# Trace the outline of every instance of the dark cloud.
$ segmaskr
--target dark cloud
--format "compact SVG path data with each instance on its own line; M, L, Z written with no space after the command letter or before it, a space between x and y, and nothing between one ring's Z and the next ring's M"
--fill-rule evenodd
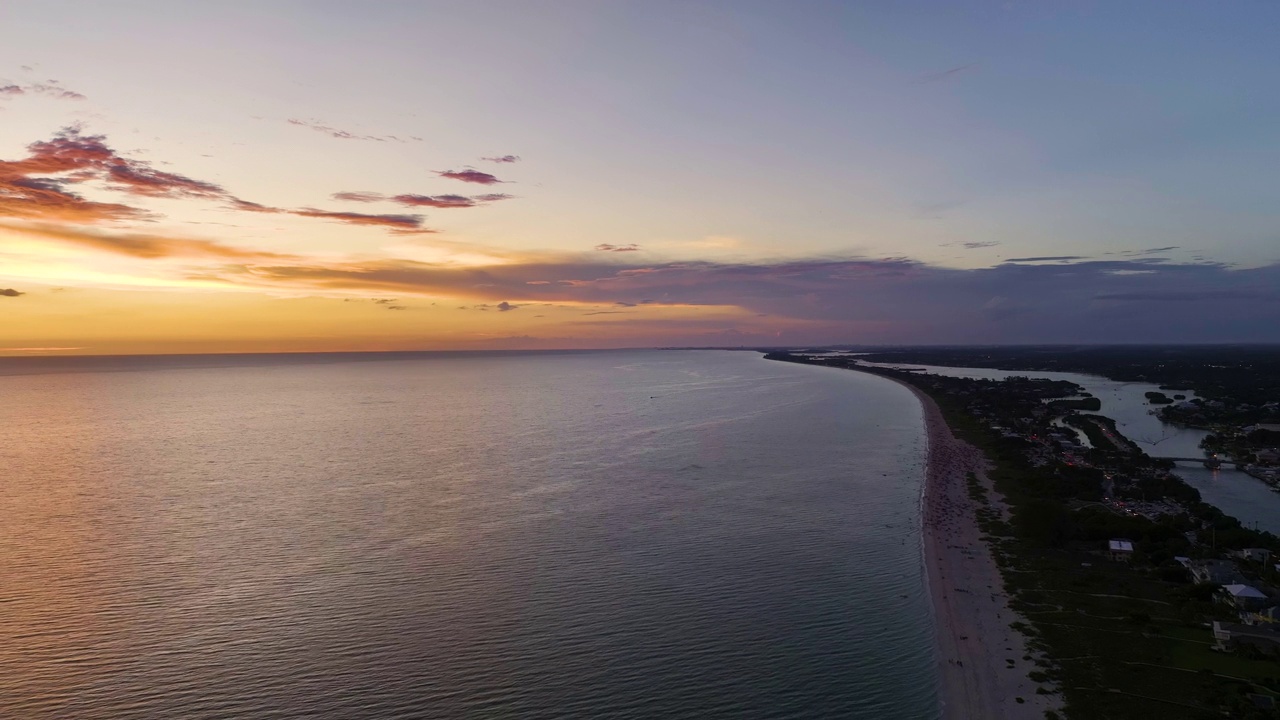
M973 241L971 242L965 242L961 243L961 247L968 249L978 249L999 246L1001 243L997 241Z
M259 286L466 297L481 302L531 303L560 302L600 305L664 305L737 307L784 327L802 327L810 335L791 335L797 342L962 343L1280 341L1280 302L1261 302L1275 297L1280 284L1280 265L1238 270L1214 264L1172 263L1141 260L1078 262L1070 265L1007 264L977 269L945 268L902 258L803 261L752 265L702 262L621 265L594 261L516 262L479 268L400 261L374 261L327 265L267 263L224 267L219 274L224 281ZM1197 296L1214 302L1180 302L1176 313L1169 312L1168 303Z
M0 86L0 97L10 97L22 95L44 95L58 99L71 100L86 100L86 95L64 88L57 81L51 80L46 83L40 83L22 86L14 84Z
M437 231L422 227L423 217L419 215L397 214L371 214L348 212L325 211L312 208L304 208L293 210L286 210L287 213L298 216L331 220L352 224L384 227L398 233L433 233Z
M339 192L331 196L337 200L366 203L384 201L388 201L411 207L428 207L440 209L470 208L483 204L509 199L511 195L498 193L470 196L448 194L431 196L416 194L402 194L390 196L369 192Z
M29 91L61 99L72 100L83 100L88 99L83 94L60 87L55 81L50 81L52 84L38 84L27 87Z
M234 197L229 197L228 200L232 209L243 211L270 214L284 213L286 211L280 208L268 206Z
M1172 291L1159 292L1125 292L1096 295L1097 300L1131 301L1136 302L1184 302L1229 301L1239 300L1273 302L1280 301L1280 290L1268 292L1263 291L1214 290L1202 291Z
M407 309L407 306L397 305L386 305L385 308L390 311L402 311Z
M0 297L18 297L23 295L26 293L10 288L0 288Z
M497 184L503 182L491 174L471 169L459 171L437 171L437 174L443 177L464 182L487 185Z
M330 196L335 200L367 203L381 201L387 198L379 193L365 192L338 192Z
M318 121L291 118L286 121L291 125L307 128L337 139L362 140L380 142L398 142L403 143L407 140L394 135L375 135L359 134L333 127ZM412 140L422 140L413 136Z
M481 160L496 163L501 163L506 164L519 162L522 159L518 156L512 155L504 155L500 156L482 157Z
M469 197L451 194L432 196L409 194L397 195L389 199L395 202L411 207L456 208L466 208L512 198L506 194L496 193Z
M466 196L446 194L446 195L431 196L411 194L393 196L392 200L403 205L414 207L453 208L462 208L473 207L477 204L475 200Z
M518 309L520 306L512 304L506 301L502 301L495 306L501 312L506 312Z
M267 206L235 198L230 198L231 207L242 211L273 214L285 214L303 217L336 221L356 225L383 227L400 234L411 233L433 233L438 232L424 227L422 215L404 214L373 214L338 211L329 211L313 208L290 209Z
M639 251L640 247L634 243L625 245L618 245L603 243L595 246L594 250L605 252L632 252Z
M923 75L916 80L916 84L929 84L948 80L956 77L978 67L977 63L969 63L939 72Z
M1165 246L1136 250L1125 250L1114 253L1115 255L1132 257L1164 252L1180 249L1179 246Z
M1040 256L1036 257L1010 258L1004 261L1010 263L1029 262L1040 262L1063 261L1085 260L1087 258L1083 256Z
M123 161L112 165L107 169L106 178L110 189L141 195L157 197L190 197L213 198L225 196L225 191L215 184L199 181L182 175L155 170L142 163Z

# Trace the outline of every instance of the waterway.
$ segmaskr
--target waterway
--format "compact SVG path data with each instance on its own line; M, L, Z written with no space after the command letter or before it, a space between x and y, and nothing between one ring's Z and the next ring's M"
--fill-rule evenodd
M1205 455L1199 444L1208 433L1204 430L1166 423L1153 413L1157 409L1148 402L1145 393L1154 391L1186 395L1187 399L1196 398L1195 393L1189 390L1163 391L1156 384L1113 380L1100 376L1076 373L1027 371L903 364L865 363L871 365L911 369L952 377L1001 380L1016 376L1073 382L1100 400L1101 408L1098 413L1115 420L1117 429L1152 457L1200 457ZM1203 499L1248 526L1280 534L1280 495L1261 481L1241 471L1225 467L1211 470L1196 462L1178 462L1174 473L1199 491Z

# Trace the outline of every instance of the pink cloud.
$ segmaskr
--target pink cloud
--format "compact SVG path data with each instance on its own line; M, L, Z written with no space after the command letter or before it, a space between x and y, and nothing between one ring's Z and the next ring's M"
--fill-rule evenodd
M436 173L443 177L464 182L487 185L497 184L503 182L491 174L471 169L459 171L439 171Z

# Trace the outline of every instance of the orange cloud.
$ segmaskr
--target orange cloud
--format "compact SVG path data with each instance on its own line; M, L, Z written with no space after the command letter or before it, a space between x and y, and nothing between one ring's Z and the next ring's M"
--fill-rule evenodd
M352 224L383 227L398 233L430 233L436 231L423 228L421 216L406 214L372 214L328 211L312 208L290 209L273 207L235 197L219 185L156 169L147 163L122 157L109 147L103 135L83 135L78 127L72 126L59 131L51 140L30 143L28 158L15 161L0 161L0 218L49 221L85 224L148 218L147 211L123 204L89 201L69 188L91 181L102 181L108 189L134 196L173 198L217 199L226 201L233 210L262 213L283 213L303 217L333 220Z
M236 248L211 240L167 237L156 235L129 233L112 233L70 228L46 223L27 225L0 223L1 228L32 236L96 250L139 258L150 259L174 257L197 258L212 258L228 260L269 262L298 261L301 257L294 255Z

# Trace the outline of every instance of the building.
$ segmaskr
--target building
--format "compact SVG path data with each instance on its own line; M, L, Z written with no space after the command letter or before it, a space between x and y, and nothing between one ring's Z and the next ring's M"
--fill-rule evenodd
M1271 628L1213 621L1213 633L1219 649L1226 650L1234 650L1244 646L1250 646L1263 652L1274 653L1280 652L1280 631Z
M1280 606L1275 605L1247 614L1244 618L1247 624L1253 625L1272 626L1276 626L1280 621Z
M1132 541L1125 539L1113 539L1109 541L1109 554L1112 560L1123 561L1127 561L1132 557L1134 550Z
M1191 562L1189 568L1196 583L1207 583L1219 585L1242 584L1247 581L1233 562L1221 560L1200 560Z
M1229 584L1222 587L1222 591L1224 599L1242 610L1257 609L1264 607L1269 601L1268 595L1251 586L1243 584Z
M1268 549L1262 548L1247 548L1239 551L1238 555L1244 559L1264 564L1269 561L1272 552Z

